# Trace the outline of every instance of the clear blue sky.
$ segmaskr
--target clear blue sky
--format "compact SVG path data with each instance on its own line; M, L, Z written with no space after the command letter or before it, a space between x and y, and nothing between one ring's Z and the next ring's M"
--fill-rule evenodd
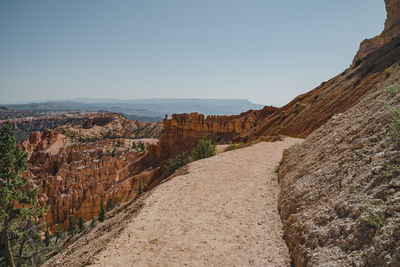
M280 1L258 0L148 0L139 1L71 0L66 1L40 0L1 0L0 5L0 102L42 100L81 97L130 99L155 97L168 98L177 97L188 98L244 98L256 103L281 106L285 104L298 94L306 92L348 67L362 40L377 35L382 31L386 15L383 0L292 0Z

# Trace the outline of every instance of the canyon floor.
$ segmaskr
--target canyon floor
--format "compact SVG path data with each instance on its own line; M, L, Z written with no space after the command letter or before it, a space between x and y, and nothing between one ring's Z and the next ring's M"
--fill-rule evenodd
M153 190L143 201L143 205L139 212L114 239L91 260L92 266L167 266L171 265L208 266L243 266L247 265L266 266L290 266L290 260L287 246L282 238L282 226L277 207L279 189L274 169L281 159L283 150L302 140L287 137L284 141L258 143L252 146L224 153L189 164L185 173L163 183Z

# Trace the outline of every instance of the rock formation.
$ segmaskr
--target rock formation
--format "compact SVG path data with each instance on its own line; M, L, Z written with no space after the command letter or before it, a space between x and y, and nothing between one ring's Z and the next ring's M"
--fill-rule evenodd
M32 133L21 145L29 154L29 160L28 169L26 173L32 183L40 187L39 203L48 207L47 220L50 226L57 224L66 224L67 215L83 216L85 220L89 220L98 215L100 208L100 200L102 193L109 206L114 206L119 203L132 199L136 196L139 186L146 187L153 175L157 172L157 168L147 170L149 166L141 161L148 152L139 152L131 147L136 138L158 136L160 131L160 123L142 123L126 119L121 115L109 113L96 114L98 113L72 120L61 126L41 132Z
M366 39L360 44L360 48L355 57L355 61L357 59L363 58L376 50L400 35L400 0L385 0L387 15L383 32L379 35L375 37L370 39Z
M340 74L307 93L299 96L286 105L280 108L269 116L263 119L254 127L241 133L241 137L245 136L249 136L249 140L255 140L262 136L277 135L277 134L290 136L304 138L329 120L333 115L344 112L358 103L365 96L377 88L377 85L386 79L385 75L379 75L384 71L398 61L400 57L400 38L396 38L365 57L360 65L354 65Z

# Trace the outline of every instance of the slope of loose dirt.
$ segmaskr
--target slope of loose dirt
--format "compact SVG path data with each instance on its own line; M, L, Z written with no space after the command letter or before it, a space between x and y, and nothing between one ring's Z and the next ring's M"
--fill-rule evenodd
M295 266L400 266L400 147L391 139L391 116L389 106L400 108L400 67L392 66L393 73L369 95L353 108L342 114L337 114L326 124L310 135L301 145L293 147L284 153L284 160L279 172L281 191L279 199L279 206L284 228L284 234Z
M287 246L282 239L282 224L277 210L278 186L274 168L281 158L284 149L301 140L289 138L282 141L272 143L262 142L249 147L220 154L210 158L191 163L183 175L179 175L161 184L146 195L142 202L142 207L136 216L127 216L127 221L120 222L126 226L122 227L117 224L104 230L106 236L110 230L115 235L106 242L98 243L105 246L100 249L95 240L90 242L78 241L76 247L73 243L63 252L50 260L49 266L68 264L80 265L90 263L96 266L125 266L162 265L219 266L223 265L234 266L254 265L263 266L289 266L290 262ZM119 227L118 232L112 230Z

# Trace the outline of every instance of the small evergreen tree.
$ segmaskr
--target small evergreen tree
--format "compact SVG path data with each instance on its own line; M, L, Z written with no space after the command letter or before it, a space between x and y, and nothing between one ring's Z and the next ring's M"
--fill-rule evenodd
M144 150L145 152L145 147L143 142L139 141L138 145L139 151L143 152Z
M137 147L135 141L133 141L132 144L132 149L137 149Z
M138 187L138 191L137 195L140 196L142 194L143 194L144 191L143 190L142 181L143 180L139 179Z
M58 244L58 241L63 238L64 233L63 232L60 227L60 225L57 225L57 226L54 233L55 239L56 237L55 244Z
M71 237L76 233L76 223L77 225L76 219L73 215L69 215L68 218L69 219L68 226L68 231L67 229L68 233L72 236Z
M94 228L97 224L96 218L94 216L91 221L91 228Z
M108 211L112 210L115 206L112 199L108 199L106 202L106 210Z
M48 227L49 226L46 226L45 237L45 243L46 247L49 247L50 245L50 240L51 238L50 233Z
M32 188L27 188L28 180L21 177L20 172L26 169L27 158L27 154L22 151L20 147L16 145L15 135L10 121L1 126L0 131L0 240L1 254L4 255L9 266L14 267L15 263L10 240L10 235L24 235L30 228L19 227L21 222L32 221L37 222L36 218L45 212L44 208L38 208L36 205L37 198L39 191L38 187ZM20 248L23 252L24 247L20 244ZM18 231L23 231L22 233Z
M105 208L103 195L101 195L100 211L98 218L99 221L102 222L105 220L106 216L106 210Z
M196 148L191 152L190 157L190 161L195 161L204 158L210 157L215 155L215 146L211 140L209 139L207 135L205 135L199 142Z
M86 227L85 226L85 221L83 217L81 216L79 216L79 220L78 223L79 227L79 231L82 232L84 231Z

